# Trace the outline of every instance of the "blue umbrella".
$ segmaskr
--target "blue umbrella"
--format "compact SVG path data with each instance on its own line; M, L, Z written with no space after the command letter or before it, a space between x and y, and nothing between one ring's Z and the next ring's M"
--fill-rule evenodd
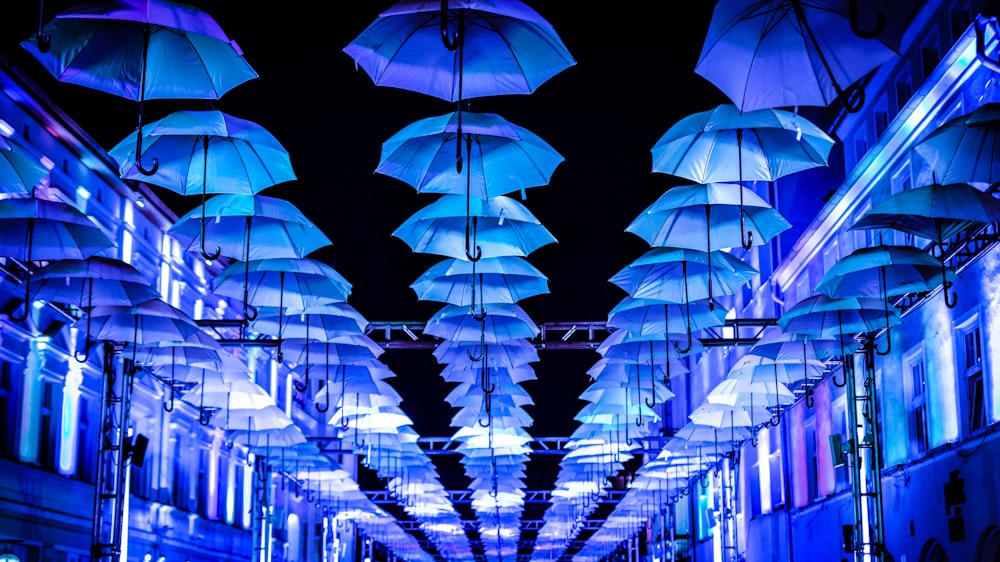
M530 94L545 81L575 63L553 27L533 9L517 0L501 2L482 0L452 0L440 3L417 0L401 0L385 11L343 50L369 75L375 84L418 92L453 102L480 97L511 94Z
M33 196L25 198L13 198L0 200L0 257L13 258L21 261L28 267L36 260L84 259L114 247L114 244L96 223L76 208L61 202L42 199ZM19 322L27 318L30 301L32 275L29 269L23 283L25 291L24 314L11 314L12 319Z
M539 328L518 304L498 304L491 305L489 314L480 319L471 314L467 307L448 304L428 320L424 333L454 341L479 342L482 336L488 344L501 343L518 338L532 338L538 336Z
M476 257L515 256L526 256L536 249L556 241L549 231L520 203L506 196L498 196L485 201L477 198L472 199L472 243L476 248ZM432 253L461 259L467 257L464 233L467 227L465 209L467 198L459 195L443 195L438 200L409 217L392 235L404 241L416 252Z
M21 145L12 139L0 136L0 193L14 193L29 194L35 185L49 174L49 170L41 163L40 159L34 157Z
M764 109L742 112L733 104L722 104L711 110L693 114L680 120L663 134L652 149L654 171L678 176L698 183L735 182L740 186L745 181L772 181L793 173L825 165L835 141L821 129L797 114L775 109ZM745 219L741 214L741 245L748 250L752 246L753 233L746 230ZM742 209L745 190L734 187Z
M273 135L256 123L231 116L220 111L177 111L151 124L146 132L136 131L108 152L119 164L119 173L123 178L139 179L184 195L201 193L201 254L207 259L219 258L221 248L210 254L205 249L206 214L208 209L207 194L254 194L268 187L296 179L287 151ZM155 162L162 163L156 171L148 173L137 166L136 154L153 156ZM137 142L139 153L132 152L133 136L143 135L147 141L145 149ZM222 212L224 206L235 204L232 200L224 199L212 204L217 213Z
M547 277L523 258L515 256L500 256L473 262L455 258L446 259L432 266L410 285L420 300L440 301L458 305L475 305L477 298L482 304L499 303L514 303L529 297L549 292Z
M457 112L413 122L384 143L379 165L375 171L405 181L419 192L466 195L466 255L475 262L481 256L472 254L469 224L473 196L483 200L517 191L523 195L526 188L548 184L552 172L564 159L553 148L529 131L513 124L495 114L466 113L464 129L462 113ZM452 169L449 149L453 141L456 147L456 167ZM464 139L467 163L462 173L462 149Z
M163 0L106 0L85 3L59 14L33 37L20 43L58 80L98 90L139 102L136 142L136 167L148 175L155 173L158 165L156 159L148 170L137 160L142 154L143 107L146 99L218 99L231 89L257 76L234 41L230 40L213 18L194 6Z
M461 194L485 199L548 184L552 174L564 158L553 148L535 134L495 114L466 112L463 116L463 136L467 145L465 173L457 172L451 164L454 153L452 146L458 138L458 113L452 113L420 120L405 127L383 143L379 165L375 171L403 181L422 193Z
M777 107L826 106L839 99L848 111L857 112L864 103L863 89L853 85L875 68L898 57L899 40L911 14L902 11L887 18L884 13L869 9L872 4L848 0L720 0L716 6L694 71L713 83L743 111ZM912 12L912 3L896 2L907 6Z
M166 232L179 241L186 250L190 251L205 247L203 237L214 241L222 255L236 259L249 260L279 257L290 257L301 258L318 249L332 244L328 237L294 205L286 200L262 195L234 194L222 194L210 198L202 205L190 211L180 218Z

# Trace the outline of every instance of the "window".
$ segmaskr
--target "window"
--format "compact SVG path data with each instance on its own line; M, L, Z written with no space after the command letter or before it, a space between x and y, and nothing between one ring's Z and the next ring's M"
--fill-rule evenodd
M808 497L811 502L819 497L818 480L817 434L814 416L810 416L804 425L805 433L806 460Z
M972 16L970 7L968 3L955 3L951 10L950 15L951 38L953 43L958 41L968 28L972 22Z
M96 461L94 457L94 447L92 444L96 441L91 438L90 427L90 411L89 402L86 395L81 393L79 398L78 413L78 425L77 430L78 434L77 449L76 477L83 481L93 483L95 466Z
M831 434L839 434L845 442L852 439L857 440L857 430L851 432L848 422L846 393L833 400L831 404ZM851 482L849 470L850 461L849 461L834 467L835 480L835 490L839 492L848 488Z
M43 468L55 470L56 466L57 446L56 435L58 424L54 411L53 405L57 398L55 394L55 386L51 381L43 380L42 385L41 424L39 430L39 441L38 460Z
M933 72L940 60L940 56L937 37L933 36L921 47L921 61L924 80L930 76Z
M910 445L911 453L916 454L923 453L929 448L928 433L929 423L928 416L926 390L926 365L924 357L924 351L922 347L906 355L904 362L904 381L910 416L908 421L910 432Z
M965 400L965 410L967 425L967 433L971 434L983 429L987 424L987 416L985 384L983 373L983 362L981 330L977 316L958 328L957 341L961 348L957 355L960 362L958 370L961 382L964 378Z
M876 137L880 137L888 127L889 121L888 103L883 95L874 106L873 110L875 122Z
M910 74L909 64L901 72L896 83L896 102L897 112L903 109L912 96L913 89Z

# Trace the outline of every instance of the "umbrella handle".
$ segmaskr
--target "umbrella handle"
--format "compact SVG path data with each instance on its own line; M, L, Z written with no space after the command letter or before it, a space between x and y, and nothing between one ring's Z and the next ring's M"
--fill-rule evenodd
M322 407L320 407L320 403L316 402L314 406L319 413L325 413L329 410L330 402L329 396L330 392L329 371L329 365L327 362L326 369L326 379L324 387L326 391L325 398L326 396L325 405ZM327 342L327 347L329 344Z
M50 35L43 33L44 11L44 0L39 0L39 7L38 22L36 34L36 40L39 52L46 53L49 51L51 44L51 39Z
M171 380L170 389L170 393L169 400L164 401L163 405L164 411L168 412L168 413L173 411L175 407L174 402L175 396L174 389L173 380Z
M771 418L769 422L771 426L775 427L779 425L781 420L781 411L779 406L777 411L773 413Z
M957 304L958 297L957 292L949 290L953 287L953 282L947 279L947 267L945 263L943 249L940 263L941 261L942 275L942 279L943 283L942 288L944 301L947 308L954 309ZM949 297L949 292L951 293L952 297Z
M143 32L143 47L139 103L136 146L136 156L135 161L136 167L143 175L150 176L157 172L159 163L155 156L152 160L152 167L147 169L141 162L142 152L142 141L143 119L145 95L145 87L147 71L148 48L151 34L150 24L146 22Z
M461 11L459 12L460 16L457 31L449 34L447 17L448 11L448 0L441 0L441 9L440 24L442 41L445 47L450 51L454 51L463 43L464 35L464 18Z
M865 39L872 39L878 37L884 30L886 23L886 18L884 13L880 12L876 13L877 24L871 29L865 29L861 27L858 16L858 0L849 0L849 18L852 31L859 37Z

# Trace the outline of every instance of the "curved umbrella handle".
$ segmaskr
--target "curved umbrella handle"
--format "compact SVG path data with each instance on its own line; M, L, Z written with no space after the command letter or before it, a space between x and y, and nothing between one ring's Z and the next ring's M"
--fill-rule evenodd
M877 37L884 31L886 23L886 18L884 13L880 12L876 13L877 22L871 30L862 28L859 22L858 11L858 0L849 0L849 18L852 31L859 37L865 39L872 39Z
M483 352L481 350L478 354L474 353L472 349L467 349L467 355L470 360L474 362L478 362L482 360L483 356Z
M27 319L29 312L31 302L30 295L31 268L33 243L34 219L29 217L27 232L26 231L27 258L24 264L25 272L25 279L23 282L25 286L25 293L23 307L23 314L18 314L14 311L9 315L11 320L15 322L21 322Z
M46 53L49 51L51 44L51 37L43 32L44 16L44 0L39 0L39 7L38 22L36 36L37 47L41 53Z
M454 51L463 43L464 37L464 17L460 14L459 22L457 30L453 34L448 31L448 0L441 0L441 6L440 25L442 41L445 47L450 51Z
M650 353L650 366L651 388L651 397L644 397L645 404L650 408L654 408L656 403L655 396L655 367L653 363L652 352L652 340L649 341ZM667 313L669 305L665 304L664 306L665 310L665 327L668 328ZM667 348L667 362L669 362L669 348Z
M135 164L137 168L143 175L150 176L156 173L159 165L158 158L154 157L152 161L152 167L147 169L141 162L142 154L142 141L143 119L145 95L145 86L147 73L148 51L151 31L149 23L146 23L143 31L143 45L140 86L139 107L138 116Z
M943 252L941 261L943 285L942 286L943 296L946 307L953 310L957 304L958 298L957 292L949 290L954 286L952 281L947 280L947 267L945 263ZM952 297L949 297L949 292L951 293Z
M304 383L300 386L297 382L293 380L293 387L299 392L306 392L309 387L310 366L309 353L309 319L307 314L305 318L306 324L306 330L305 335L306 361Z

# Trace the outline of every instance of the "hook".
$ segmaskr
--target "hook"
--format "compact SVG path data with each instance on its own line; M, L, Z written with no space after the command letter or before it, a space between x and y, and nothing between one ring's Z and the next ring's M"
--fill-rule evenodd
M988 57L985 52L985 33L986 29L994 19L985 17L981 15L977 15L975 23L977 56L982 64L994 72L1000 72L1000 61Z
M312 488L307 488L306 491L306 501L309 503L314 503L316 498L315 492Z
M886 285L886 269L883 265L880 269L880 283L884 305L885 319L885 332L887 345L884 351L879 349L873 344L873 348L878 355L885 356L891 352L892 345L891 340L889 317L889 300ZM947 304L947 295L945 295L946 302Z
M143 32L143 49L140 88L138 119L137 129L136 150L136 167L143 175L150 176L157 172L159 163L158 158L154 157L152 167L147 169L141 162L142 152L142 135L146 77L147 73L148 51L151 31L150 24L146 22Z
M217 246L213 253L208 253L205 246L206 228L207 183L207 169L209 140L208 135L203 135L203 178L202 201L201 209L202 213L200 244L200 252L202 257L207 260L212 261L216 260L221 254L221 247ZM247 221L248 225L247 236L247 248L249 248L249 224L251 220L248 216ZM249 251L246 259L249 261Z
M771 426L775 427L779 425L781 417L781 412L780 407L777 411L773 413L771 418L769 422Z
M89 341L84 345L84 349L82 353L74 351L73 355L75 360L80 363L87 363L89 359L89 355L92 347L91 343ZM89 325L89 318L88 323Z
M815 403L815 399L814 395L812 391L812 385L807 385L805 389L805 404L808 409L812 409Z
M478 217L474 216L469 216L467 213L466 228L465 253L467 258L471 262L478 262L482 257L482 248L473 242L477 228ZM474 255L471 250L471 249L474 245L475 249ZM470 220L472 225L470 230Z
M173 411L175 406L174 404L175 396L174 388L173 379L171 379L170 386L170 394L169 401L164 401L163 406L164 410L169 413Z
M831 378L832 382L836 387L841 388L845 387L847 383L846 365L842 367L841 372L844 374L844 378L842 382L838 382L835 373Z
M858 15L858 0L849 0L849 18L852 31L859 37L865 39L872 39L878 37L884 29L886 24L886 15L880 12L876 13L877 22L874 28L867 30L862 28L859 22Z
M448 0L441 0L441 19L440 24L442 40L445 47L450 51L454 51L463 43L464 19L460 16L459 23L457 31L453 34L449 34L447 18L448 10Z
M470 350L467 350L467 354L470 360L474 362L478 362L482 360L483 356L483 354L481 351L478 355L474 353L472 349L468 349Z
M44 0L39 0L39 12L37 29L36 34L36 40L38 48L41 53L46 53L49 51L51 44L51 37L43 32L44 10Z
M484 321L487 315L487 310L483 307L481 307L479 313L474 308L470 313L473 319L482 322Z
M683 354L687 353L692 350L693 341L691 332L689 327L687 334L687 346L683 349L678 345L676 341L672 342L675 349L679 354Z
M954 309L957 304L958 297L956 291L950 291L953 298L949 297L949 291L953 286L953 282L948 280L946 275L947 273L947 267L945 263L943 248L941 262L943 286L942 286L944 302L947 308Z

